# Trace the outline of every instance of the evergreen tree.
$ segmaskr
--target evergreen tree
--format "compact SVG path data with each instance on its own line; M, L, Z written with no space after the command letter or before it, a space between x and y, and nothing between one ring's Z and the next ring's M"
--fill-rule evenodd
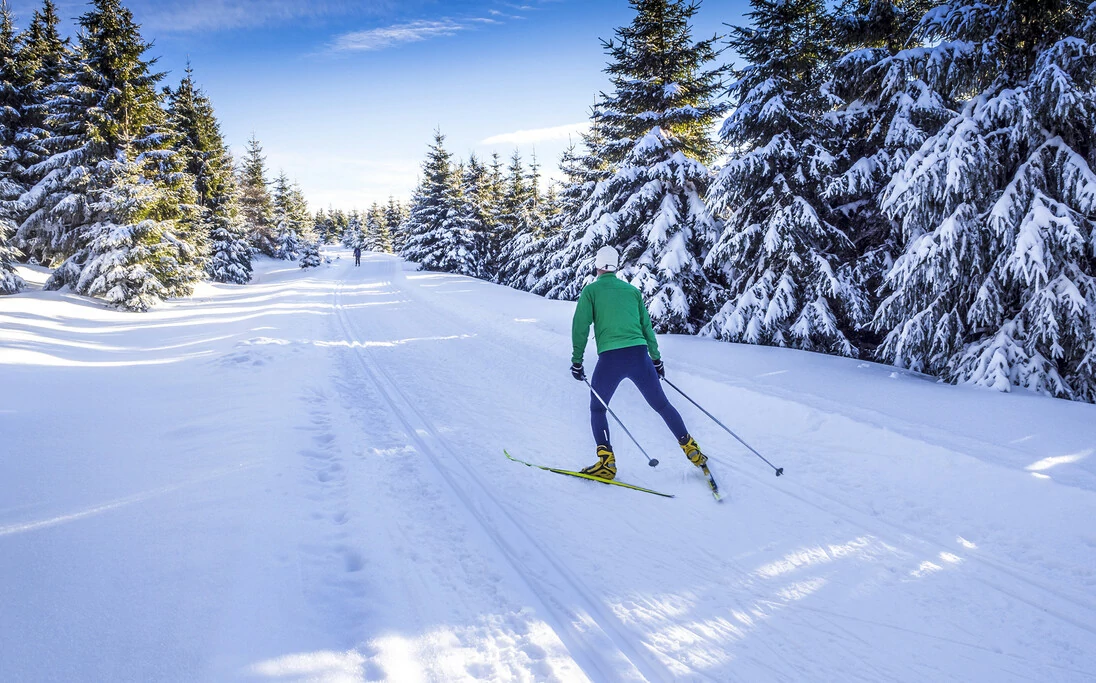
M852 356L859 352L848 336L869 314L867 299L861 287L842 264L852 258L853 243L835 224L832 209L821 195L822 184L835 171L835 158L827 147L828 132L821 120L837 103L823 91L834 50L822 28L828 20L822 0L751 0L751 28L734 27L730 44L749 62L729 91L737 106L720 131L731 155L709 192L709 205L726 224L706 263L714 277L726 284L722 307L702 332L729 341L777 345Z
M504 285L511 277L510 265L511 253L515 246L513 242L521 232L526 222L522 212L528 200L530 191L520 154L516 148L511 157L504 183L501 188L488 188L484 210L494 213L490 247L489 266L490 275L494 281Z
M610 176L608 164L600 152L604 145L604 137L596 125L582 137L582 153L573 145L561 156L561 170L565 178L559 197L559 211L548 227L549 241L544 247L549 256L544 266L544 273L531 290L549 297L568 300L577 299L583 287L596 275L593 262L595 250L586 240L588 236L583 224L593 208L589 201L598 185Z
M285 172L281 171L275 181L272 200L273 208L273 220L275 227L274 257L283 260L296 260L301 250L302 243L300 231L300 221L299 208L294 191Z
M348 219L346 228L344 231L342 241L343 245L349 249L360 248L364 250L367 248L367 239L362 221L358 214L355 211Z
M911 43L913 29L936 0L847 0L837 23L838 45L845 55L836 62L829 90L846 103L828 116L834 138L836 170L827 180L823 197L834 208L833 221L854 242L855 261L850 264L854 280L863 287L872 311L878 304L875 295L898 252L900 240L898 224L885 215L880 207L882 192L889 180L900 171L909 157L952 115L940 94L931 89L918 74L924 70L925 51ZM858 343L872 345L878 341L870 335L870 327L856 330Z
M426 270L447 271L449 266L466 262L466 254L459 253L464 241L452 219L457 216L459 205L459 187L451 162L451 155L444 147L445 136L436 131L426 159L423 164L423 175L413 195L409 215L403 229L406 240L401 256L410 261L419 263L421 268Z
M302 268L319 267L322 263L322 259L319 252L319 247L316 241L311 240L305 242L301 252L300 267Z
M241 284L248 282L252 272L250 247L245 226L239 216L238 193L231 154L224 140L210 100L194 82L192 70L189 65L177 90L168 92L168 115L171 126L176 132L174 147L194 185L198 207L198 229L210 243L206 272L214 281Z
M211 195L211 205L207 208L211 242L211 253L207 268L209 276L216 282L238 284L244 284L250 281L252 276L251 248L247 228L240 213L239 191L234 174L228 174L224 187ZM229 170L233 167L230 153L226 158Z
M891 219L900 222L904 251L886 277L884 299L875 316L876 327L887 334L879 356L895 364L942 376L950 381L970 383L1008 391L1013 385L1056 396L1096 402L1096 188L1094 132L1096 122L1096 6L1077 0L993 1L948 3L927 14L914 33L925 46L917 75L943 95L957 113L919 148L885 190L881 207Z
M18 128L14 138L15 163L13 180L25 191L38 185L49 172L49 165L44 163L54 152L65 148L65 143L57 144L51 140L50 101L64 94L62 83L66 82L71 74L73 56L67 39L61 39L58 29L59 20L53 0L45 0L42 9L35 12L28 28L22 35L20 48L16 59L21 65L23 95ZM15 240L25 254L36 262L48 264L55 256L59 256L59 229L44 215L36 216L44 220L29 220L36 210L52 206L57 197L42 197L40 202L27 202L22 199L10 208L13 221L18 227Z
M707 283L701 263L718 230L702 199L711 180L706 164L717 151L708 131L727 106L717 100L725 67L707 68L717 55L716 38L693 42L689 23L699 6L684 0L629 0L636 14L631 24L616 30L616 39L603 43L611 60L606 70L614 87L612 94L602 96L592 112L593 124L604 137L598 153L612 171L610 177L595 188L586 208L582 244L593 251L609 243L621 251L621 275L643 291L656 329L663 332L693 332L703 320L708 307L705 298Z
M381 207L379 203L373 202L369 211L367 217L369 227L370 245L371 250L383 253L392 253L392 244L391 235L388 227L384 208Z
M404 208L394 197L390 196L384 210L384 221L385 229L391 237L391 244L388 253L400 253L403 247L404 241L401 227L406 217L407 213Z
M99 295L117 307L144 310L161 297L187 294L200 272L202 249L191 227L186 194L189 183L168 145L172 138L156 87L163 75L151 71L155 61L142 57L148 49L130 12L116 0L94 0L92 8L79 19L81 33L72 75L57 85L57 95L51 101L53 134L49 139L53 155L38 165L43 177L20 201L34 209L24 226L54 233L53 244L69 256L48 281L47 289L70 285L81 293Z
M543 270L544 256L541 249L545 233L545 216L543 202L540 191L540 171L534 154L531 160L529 169L522 179L520 175L511 179L510 184L512 192L507 198L509 204L517 204L506 217L514 227L514 234L504 247L500 260L500 270L497 276L497 281L508 286L527 291L534 287ZM520 160L515 153L514 162L511 172L521 174Z
M266 255L273 256L276 250L276 241L275 237L277 226L275 222L273 204L269 190L266 171L266 158L263 154L262 146L253 134L247 144L245 156L239 174L241 212L253 248Z
M6 3L0 4L0 295L18 292L25 284L14 272L14 261L18 253L11 244L17 217L15 206L24 189L18 181L19 167L19 155L15 145L22 111L24 104L23 78L21 66L17 59L18 51L12 16Z

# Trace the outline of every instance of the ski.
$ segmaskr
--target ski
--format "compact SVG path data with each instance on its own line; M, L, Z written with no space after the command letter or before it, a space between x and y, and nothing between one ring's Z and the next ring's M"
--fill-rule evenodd
M722 500L722 496L714 479L714 478L706 464L701 467L701 468L707 479L707 482L716 501L721 502Z
M627 483L614 480L610 480L579 472L545 466L527 462L514 457L504 450L506 457L512 461L528 466L559 474L590 480L610 485L618 486L659 496L670 498L674 498L675 496L650 489Z

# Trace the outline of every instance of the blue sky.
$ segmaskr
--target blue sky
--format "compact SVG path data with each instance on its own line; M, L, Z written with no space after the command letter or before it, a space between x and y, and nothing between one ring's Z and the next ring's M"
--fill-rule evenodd
M134 13L170 85L176 84L189 57L198 81L213 100L228 141L238 153L253 130L263 144L273 174L282 168L302 185L313 209L363 207L392 195L409 198L432 131L438 126L447 137L447 147L459 157L496 151L508 158L516 146L526 158L534 151L548 175L553 175L569 131L585 120L598 92L609 87L602 70L606 60L599 38L612 38L614 28L631 22L632 12L626 0L365 0L131 0L125 3ZM694 25L694 37L727 32L723 23L741 23L747 0L704 0ZM58 0L68 31L87 5L82 2ZM24 27L39 0L12 0L18 26Z

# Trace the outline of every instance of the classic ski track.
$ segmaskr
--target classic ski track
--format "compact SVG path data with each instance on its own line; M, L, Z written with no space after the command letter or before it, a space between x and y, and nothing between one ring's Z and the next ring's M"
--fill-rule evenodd
M631 645L629 636L621 632L614 616L606 614L576 577L561 564L558 559L533 539L475 475L433 425L414 405L364 346L353 349L363 368L409 436L427 457L469 514L473 518L541 604L545 615L551 615L554 629L576 661L592 680L613 680L618 667L595 652L582 642L589 637L575 630L574 624L583 621L579 616L557 602L553 596L545 596L529 579L536 577L542 585L553 583L538 577L529 565L521 560L511 541L483 514L454 481L452 475L422 437L422 430L451 455L451 460L458 463L466 476L521 536L528 548L535 549L582 600L584 609L595 624L646 680L671 680L677 678L660 662L654 661ZM340 301L343 283L338 282L335 292L335 311L349 340L361 342ZM406 413L410 413L422 427L417 430ZM710 676L693 670L696 676L711 680ZM401 409L394 395L406 406ZM392 280L381 281L391 286Z
M897 522L869 517L866 513L841 500L801 483L781 478L781 484L801 489L799 494L772 482L771 478L740 467L740 459L717 455L710 458L728 470L744 475L753 481L841 520L852 527L879 537L884 537L883 529L896 533L940 551L955 552L954 546L908 528ZM1069 606L1077 606L1087 611L1093 617L1087 620L1064 613L1058 609L1052 609L1035 597L1020 594L988 578L971 575L972 579L1004 595L1089 633L1096 634L1096 607L1090 600L1070 591L1051 587L1027 575L1022 568L1008 566L998 559L965 550L963 559L1026 585ZM782 400L816 411L831 412L871 429L879 429L878 425L860 417L842 412L830 401L814 396L807 400L798 400L793 396L752 386L747 386L723 373L712 375L734 387L754 394ZM451 312L437 308L427 299L421 296L411 288L400 288L404 293L434 309L436 313L455 320ZM903 433L903 437L931 446L956 452L956 445L943 444ZM843 514L833 507L804 497L804 492L817 496L853 514ZM509 330L488 320L475 321L511 337ZM962 437L988 448L996 448L993 444L970 437ZM836 619L844 616L834 613ZM397 275L402 278L403 274L400 270ZM494 346L498 343L488 339ZM960 640L954 644L964 645ZM386 284L395 284L389 279Z

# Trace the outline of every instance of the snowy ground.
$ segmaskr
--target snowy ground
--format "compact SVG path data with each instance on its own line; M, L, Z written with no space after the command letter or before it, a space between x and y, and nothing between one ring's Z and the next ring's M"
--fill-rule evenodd
M203 286L196 296L141 315L113 312L84 297L37 291L0 299L0 678L6 681L436 680L981 681L1096 681L1096 406L947 386L882 365L674 336L661 340L669 375L788 473L780 479L695 410L677 401L730 498L718 505L632 387L622 389L613 405L663 465L651 470L618 430L616 441L621 479L678 495L672 500L529 469L505 460L502 448L533 461L576 469L592 461L585 392L567 373L572 306L454 276L409 272L391 257L367 256L357 269L344 252L333 264L310 271L266 261L249 287Z

